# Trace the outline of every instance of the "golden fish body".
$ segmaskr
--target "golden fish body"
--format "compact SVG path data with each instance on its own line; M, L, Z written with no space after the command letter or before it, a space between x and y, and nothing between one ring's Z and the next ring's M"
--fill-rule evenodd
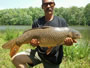
M31 29L27 31L19 37L6 43L1 47L5 48L9 48L13 47L16 43L16 45L21 46L22 44L26 44L30 42L32 39L36 39L40 42L39 46L42 47L55 47L55 46L64 44L64 42L65 38L70 37L74 39L77 39L81 37L80 33L77 31L67 27L60 27L62 28L56 27L45 26L40 28Z

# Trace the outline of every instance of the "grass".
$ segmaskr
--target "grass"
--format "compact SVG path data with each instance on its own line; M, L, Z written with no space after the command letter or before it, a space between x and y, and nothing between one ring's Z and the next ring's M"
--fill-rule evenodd
M73 61L75 59L82 59L86 57L88 57L88 55L90 52L89 44L88 41L86 41L78 40L80 41L72 46L68 47L69 46L64 46L64 56L69 58L69 59ZM83 42L83 43L82 44L82 42Z
M75 45L68 47L70 46L64 46L64 57L62 63L61 62L60 68L89 68L90 66L90 45L89 40L78 40L78 43L74 44ZM18 36L22 34L24 32L19 30L18 31L14 30L10 30L8 29L4 32L0 32L0 68L15 68L15 66L11 63L11 59L9 55L9 50L7 49L2 49L2 44L3 44L9 40ZM23 45L20 49L19 52L22 51L23 51L29 48L34 48L32 46L25 44L27 45ZM35 68L40 68L41 67L42 68L43 65L41 64L34 67ZM29 68L31 68L30 66Z

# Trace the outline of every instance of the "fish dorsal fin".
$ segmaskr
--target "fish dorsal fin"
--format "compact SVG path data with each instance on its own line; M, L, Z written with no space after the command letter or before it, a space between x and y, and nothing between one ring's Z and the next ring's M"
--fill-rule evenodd
M42 29L46 29L52 27L50 26L41 26L43 27L39 27L30 29L24 31L24 33L30 31L31 30Z
M40 27L40 29L44 29L51 28L51 26L44 26Z

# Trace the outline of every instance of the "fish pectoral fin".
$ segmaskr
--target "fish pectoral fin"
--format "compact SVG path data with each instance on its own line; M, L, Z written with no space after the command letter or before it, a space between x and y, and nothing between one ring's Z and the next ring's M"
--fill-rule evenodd
M47 51L46 52L47 55L50 54L51 50L52 52L53 47L48 47Z

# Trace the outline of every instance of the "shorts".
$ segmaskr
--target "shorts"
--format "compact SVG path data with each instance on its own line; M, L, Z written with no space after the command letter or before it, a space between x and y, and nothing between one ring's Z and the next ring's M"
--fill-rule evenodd
M43 58L39 58L41 57L39 56L37 50L35 49L36 50L29 49L24 52L25 53L28 55L28 58L29 56L33 63L33 67L34 66L38 64L43 63L44 68L59 68L59 64L54 64L47 61L43 56Z

